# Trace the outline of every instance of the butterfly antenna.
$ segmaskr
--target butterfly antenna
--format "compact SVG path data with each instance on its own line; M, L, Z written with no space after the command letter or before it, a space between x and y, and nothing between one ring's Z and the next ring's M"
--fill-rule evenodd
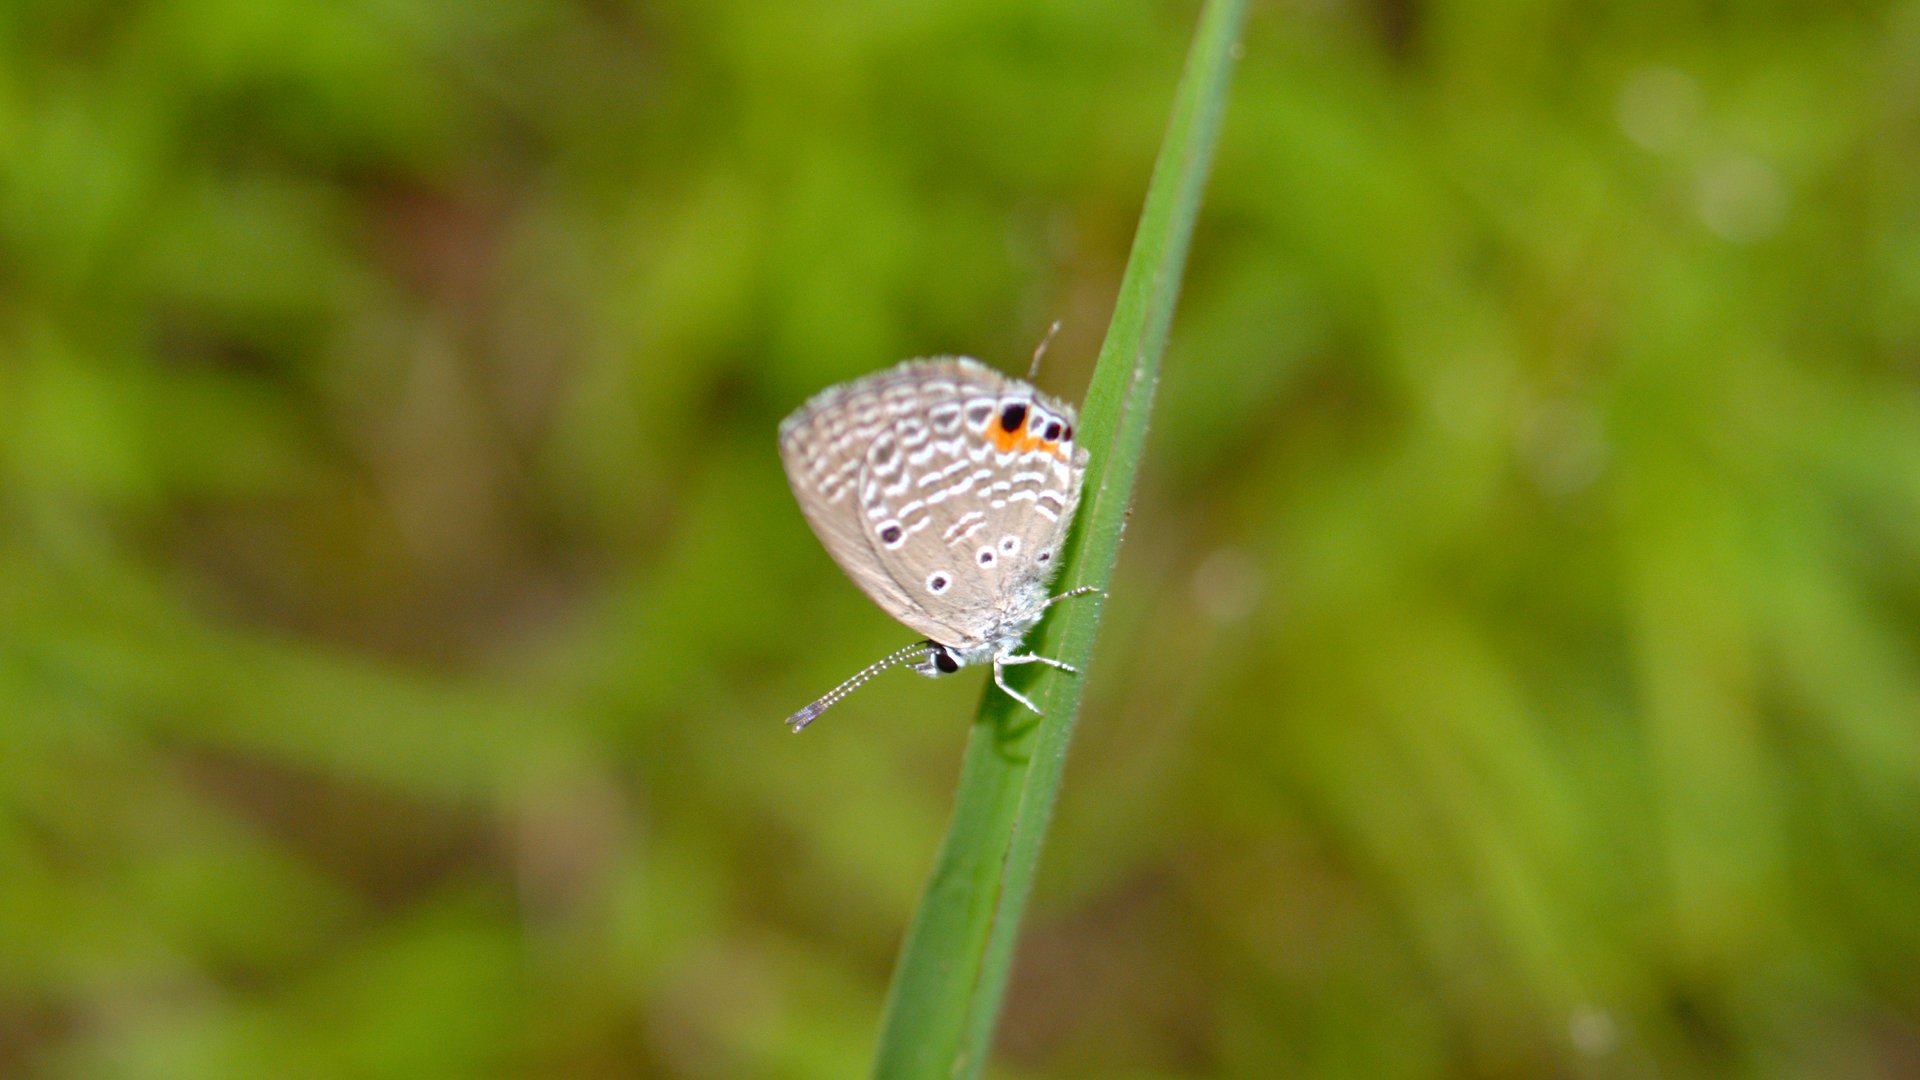
M922 641L896 651L856 673L822 697L788 717L785 723L796 734L803 730L818 716L882 671L906 661L932 652L935 647L931 642Z
M1036 377L1043 357L1050 343L1061 328L1061 322L1056 319L1051 325L1036 348L1026 378L1030 382Z

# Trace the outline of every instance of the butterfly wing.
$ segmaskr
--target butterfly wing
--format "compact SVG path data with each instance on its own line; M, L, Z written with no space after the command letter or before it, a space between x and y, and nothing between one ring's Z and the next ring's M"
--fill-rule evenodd
M944 375L956 380L964 374L968 387L983 382L981 375L994 375L989 369L963 371L956 359L915 360L823 391L783 421L778 432L784 470L805 518L827 551L848 577L886 612L914 630L938 641L951 635L954 627L928 613L915 596L901 587L878 554L883 547L881 522L872 516L859 495L873 445L880 434L894 432L907 415L924 411L922 385Z
M1001 376L994 383L930 404L924 415L907 417L891 431L878 436L860 478L860 494L869 516L878 523L876 555L897 587L951 628L940 642L966 649L983 642L1003 625L1036 614L1057 565L1059 541L1073 518L1087 456L1071 440L1072 411L1019 381ZM889 544L890 527L902 532Z
M963 648L977 645L1008 611L1033 602L1023 596L1050 581L1059 546L1078 501L1087 452L1072 443L1073 410L1026 385L966 357L911 361L821 393L781 425L782 458L802 510L829 553L856 584L898 621L940 643Z

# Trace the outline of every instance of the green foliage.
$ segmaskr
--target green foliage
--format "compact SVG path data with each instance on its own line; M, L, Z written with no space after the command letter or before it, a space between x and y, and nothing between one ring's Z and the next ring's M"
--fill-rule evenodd
M949 0L924 4L21 3L0 8L0 1075L69 1076L856 1076L869 1065L891 965L948 814L976 683L887 677L794 739L780 718L905 638L836 573L791 506L772 445L776 420L814 390L915 354L965 351L1017 370L1049 321L1066 321L1040 381L1076 397L1111 309L1196 5ZM1920 13L1910 1L1756 5L1408 3L1268 5L1249 24L1099 647L992 1057L1000 1076L1897 1076L1920 1052L1920 398L1920 145L1912 138Z

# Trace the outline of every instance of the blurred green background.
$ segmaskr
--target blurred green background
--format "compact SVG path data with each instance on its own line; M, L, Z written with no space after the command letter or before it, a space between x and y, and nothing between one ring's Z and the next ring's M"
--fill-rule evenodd
M890 673L795 739L781 718L909 636L841 578L793 508L773 447L777 419L819 388L916 354L971 352L1018 372L1050 320L1066 322L1039 382L1077 399L1105 324L1196 6L1188 0L465 4L441 0L15 0L0 8L0 1075L63 1077L846 1077L864 1072L894 951L942 830L980 673L935 683ZM991 1074L998 1077L1899 1077L1920 1071L1920 3L1297 0L1256 6L1174 337L1140 492Z

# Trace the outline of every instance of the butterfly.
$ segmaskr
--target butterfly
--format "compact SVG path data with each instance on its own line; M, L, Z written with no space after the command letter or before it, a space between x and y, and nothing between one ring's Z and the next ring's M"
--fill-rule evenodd
M875 675L900 663L929 678L953 673L968 665L990 663L998 687L1036 714L1041 710L1005 683L1005 667L1036 662L1073 672L1066 663L1018 650L1052 603L1099 590L1088 587L1048 596L1080 498L1090 455L1074 441L1075 409L969 357L912 359L817 394L779 425L782 464L803 514L825 549L852 581L888 614L926 638L868 666L785 721L795 733Z

